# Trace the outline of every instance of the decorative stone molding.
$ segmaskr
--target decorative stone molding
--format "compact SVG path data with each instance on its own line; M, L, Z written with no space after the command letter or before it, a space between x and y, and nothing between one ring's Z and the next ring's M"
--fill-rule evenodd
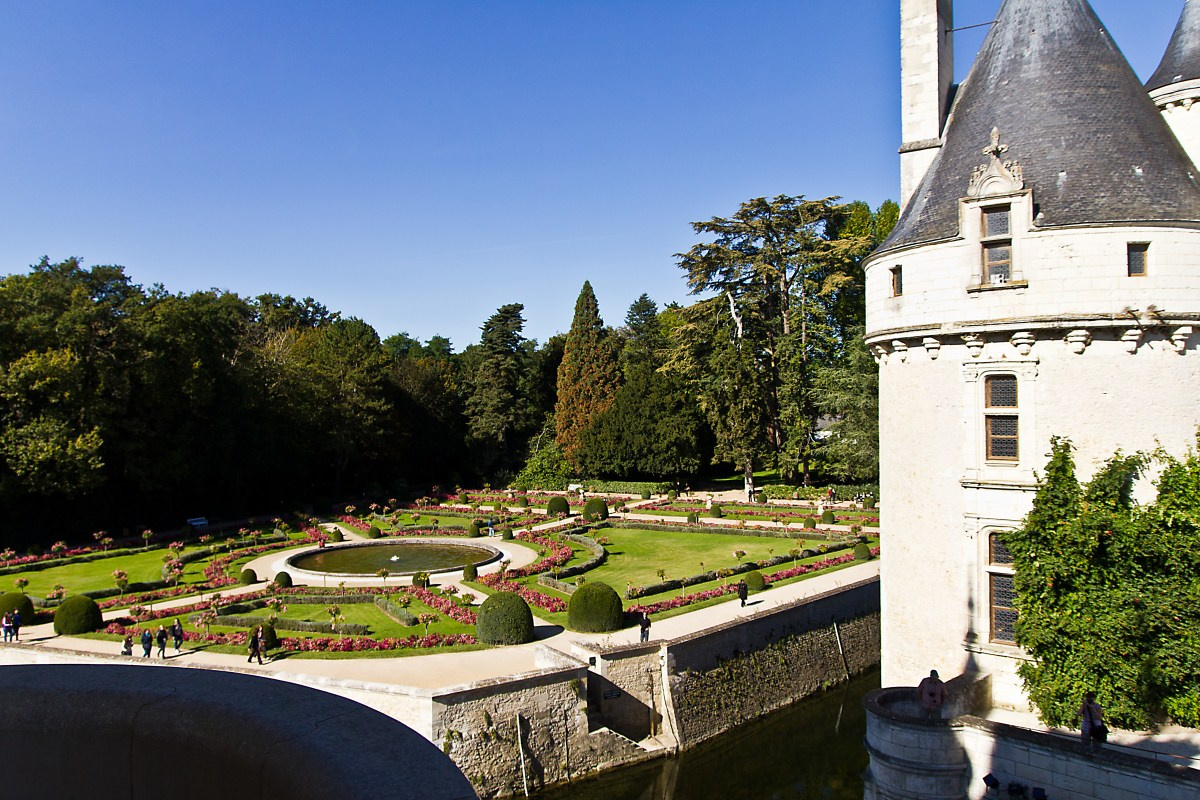
M968 183L967 197L974 198L1006 194L1020 191L1024 188L1023 171L1018 162L1012 160L1002 162L1000 158L1008 149L1007 145L1000 144L1000 133L998 128L992 128L990 145L982 150L983 154L991 157L988 162L975 168Z
M1082 354L1091 342L1091 333L1085 329L1076 329L1071 331L1066 335L1065 340L1070 350L1076 354Z
M1121 339L1125 346L1128 353L1135 354L1141 343L1144 334L1142 328L1130 328L1122 334Z
M878 365L886 364L888 359L889 351L886 345L880 344L875 344L870 348L875 361Z
M967 347L972 358L978 358L982 353L985 342L983 335L972 333L965 333L961 337Z
M892 350L893 352L901 362L905 362L907 356L908 344L901 340L893 340L891 343Z
M1173 346L1177 353L1182 354L1186 353L1188 340L1193 332L1193 326L1180 326L1171 334L1171 341Z
M1032 348L1036 341L1036 336L1032 333L1028 331L1018 331L1011 336L1009 340L1013 347L1017 349L1021 356L1027 356L1031 353Z
M924 347L930 360L936 360L940 352L941 344L940 340L935 337L926 337L921 341Z

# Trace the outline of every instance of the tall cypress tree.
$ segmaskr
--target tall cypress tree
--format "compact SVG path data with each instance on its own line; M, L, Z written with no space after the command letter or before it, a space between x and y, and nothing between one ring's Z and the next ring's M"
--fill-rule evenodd
M597 301L590 283L585 281L577 300L572 325L566 340L563 359L558 371L557 398L555 410L556 440L569 462L578 469L581 437L597 417L611 406L619 384L615 349L599 314Z

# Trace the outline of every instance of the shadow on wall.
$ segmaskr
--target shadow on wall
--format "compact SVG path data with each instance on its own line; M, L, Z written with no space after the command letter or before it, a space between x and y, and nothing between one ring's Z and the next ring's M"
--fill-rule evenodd
M16 797L160 798L322 798L438 798L442 800L476 800L476 793L452 761L431 743L394 719L347 699L313 689L264 678L219 671L115 665L34 665L0 667L0 697L4 698L0 730L7 763L4 794Z

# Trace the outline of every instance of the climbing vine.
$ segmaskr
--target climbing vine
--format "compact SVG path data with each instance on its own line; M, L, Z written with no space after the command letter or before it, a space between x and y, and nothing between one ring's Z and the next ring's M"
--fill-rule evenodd
M1181 461L1161 451L1151 456L1115 454L1085 487L1077 482L1070 441L1056 438L1031 511L1020 528L1003 536L1014 560L1017 611L1016 640L1033 659L1018 669L1030 699L1048 724L1075 726L1083 692L1094 689L1112 724L1129 729L1151 729L1166 716L1192 728L1200 723L1200 461L1194 452ZM1148 506L1138 506L1131 497L1134 483L1152 461L1162 467L1156 501Z

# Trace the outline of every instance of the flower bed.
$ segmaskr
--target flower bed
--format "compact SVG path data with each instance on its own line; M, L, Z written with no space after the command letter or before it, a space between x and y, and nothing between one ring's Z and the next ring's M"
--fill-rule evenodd
M479 583L497 591L511 592L520 596L529 603L550 612L567 612L567 604L562 599L533 590L502 578L498 572L480 578Z
M816 508L801 508L785 506L740 503L734 504L722 503L723 518L760 518L773 521L794 523L808 517L816 517L819 513ZM709 515L712 510L704 505L693 505L677 501L662 500L632 509L629 513L636 514L642 513L667 512L682 514L695 513L701 516ZM878 525L879 517L860 514L839 514L834 510L835 523L850 524Z
M447 646L476 644L477 640L470 634L434 634L419 636L415 635L403 638L337 637L279 637L280 649L297 652L350 652L387 651L403 649L423 649ZM231 646L245 646L248 633L243 631L227 633L209 634L184 631L184 641ZM128 627L114 621L105 628L104 633L118 636L133 635L136 644L142 631L150 628Z

